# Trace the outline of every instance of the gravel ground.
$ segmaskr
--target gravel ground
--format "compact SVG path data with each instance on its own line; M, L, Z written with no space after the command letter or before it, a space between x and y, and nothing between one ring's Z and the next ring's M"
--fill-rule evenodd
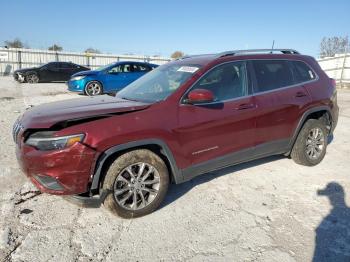
M15 261L181 261L312 261L315 252L327 261L327 257L318 252L329 251L339 254L339 261L350 261L350 210L343 201L341 189L345 191L345 202L350 203L350 175L350 92L342 90L338 92L338 98L341 108L339 122L333 141L329 146L326 157L320 165L310 168L297 165L291 160L283 157L271 157L240 165L204 175L184 184L171 186L164 205L154 213L138 219L126 220L114 216L103 209L84 209L69 203L59 197L41 194L31 185L20 171L16 162L11 134L12 123L30 105L77 97L76 94L66 93L66 86L61 83L39 84L18 84L10 78L0 78L0 260ZM333 186L328 189L332 197L318 195L317 190L326 188L331 181Z

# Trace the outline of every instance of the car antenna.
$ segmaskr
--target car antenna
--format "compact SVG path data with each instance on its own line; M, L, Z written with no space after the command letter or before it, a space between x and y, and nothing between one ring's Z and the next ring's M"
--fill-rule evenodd
M273 41L271 51L270 53L272 54L273 52L275 41L274 39Z

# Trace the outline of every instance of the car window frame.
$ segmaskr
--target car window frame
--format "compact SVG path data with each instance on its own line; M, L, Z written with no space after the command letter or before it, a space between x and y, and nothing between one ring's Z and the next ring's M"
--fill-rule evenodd
M245 71L245 80L246 78L244 90L245 88L245 95L238 97L222 100L218 101L214 101L206 103L190 104L196 106L199 105L201 106L213 104L220 104L229 102L241 99L246 98L252 95L252 81L250 73L248 71L248 65L247 60L230 60L232 61L228 61L217 64L209 69L194 82L184 93L181 97L179 103L181 105L190 105L186 102L186 98L188 94L196 85L198 83L209 74L214 70L219 67L227 64L234 63L242 62L244 63Z
M251 59L247 60L251 65L252 72L251 70L251 72L253 84L252 85L252 95L256 96L257 95L269 93L296 87L299 86L304 85L315 82L319 80L319 76L318 75L315 71L312 66L311 66L306 62L300 59L277 58L276 58L258 58L254 59ZM297 61L305 63L312 71L315 76L315 78L310 81L295 83L295 79L292 71L293 76L294 84L275 89L264 91L259 91L258 89L254 66L252 65L252 61L256 61L254 60L283 60L287 62L292 61Z

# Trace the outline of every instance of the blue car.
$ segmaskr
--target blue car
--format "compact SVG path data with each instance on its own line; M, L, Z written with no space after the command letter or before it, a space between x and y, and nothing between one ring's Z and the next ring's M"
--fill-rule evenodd
M123 61L107 65L96 70L84 71L74 74L67 83L69 92L70 91L81 93L91 96L114 93L118 92L120 90L143 75L157 67L158 65L148 63Z

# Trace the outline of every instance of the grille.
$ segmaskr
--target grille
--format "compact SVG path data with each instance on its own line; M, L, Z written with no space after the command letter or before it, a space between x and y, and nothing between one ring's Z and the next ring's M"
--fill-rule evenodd
M22 129L23 131L23 126L21 125L19 121L16 121L13 127L12 134L14 142L16 143L18 142L18 138L19 134L21 131Z

